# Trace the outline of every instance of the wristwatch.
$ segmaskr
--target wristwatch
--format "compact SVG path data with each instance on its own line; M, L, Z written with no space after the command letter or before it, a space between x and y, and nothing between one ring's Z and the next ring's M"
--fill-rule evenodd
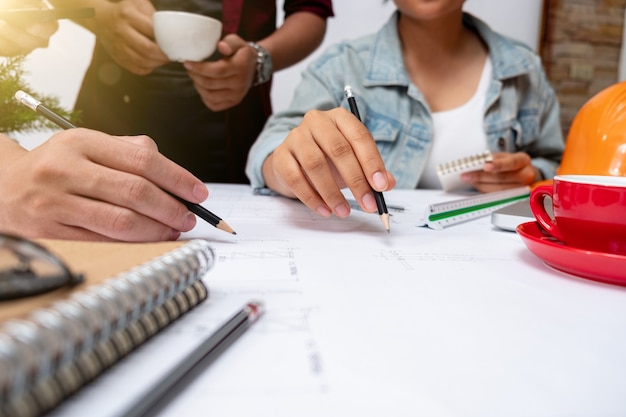
M272 58L267 50L257 43L253 42L248 42L248 45L254 49L257 54L257 58L255 76L252 86L256 86L262 84L266 82L271 78L273 71Z

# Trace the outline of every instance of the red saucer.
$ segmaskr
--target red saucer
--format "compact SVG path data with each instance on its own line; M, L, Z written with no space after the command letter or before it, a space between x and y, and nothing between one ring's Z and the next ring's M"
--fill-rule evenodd
M516 230L529 250L541 259L548 265L554 268L570 274L597 281L617 285L626 286L626 256L586 250L568 246L545 232L537 222L528 222L519 225Z

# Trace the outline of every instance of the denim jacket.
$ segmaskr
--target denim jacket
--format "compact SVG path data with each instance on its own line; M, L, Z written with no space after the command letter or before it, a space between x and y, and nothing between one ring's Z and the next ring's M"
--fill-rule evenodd
M422 93L410 80L404 67L397 27L398 11L378 32L355 40L345 41L331 47L305 70L288 109L271 117L248 155L246 173L253 187L263 187L262 165L267 156L285 139L291 129L299 125L305 113L310 109L327 110L341 106L349 108L343 88L350 84L356 98L361 118L373 136L387 168L396 178L398 188L415 188L419 181L433 136L433 127L429 107ZM524 151L531 156L533 165L539 169L544 178L552 178L560 161L564 147L559 118L559 107L554 91L547 80L538 56L525 45L494 32L484 22L469 14L464 14L464 25L475 29L487 45L493 69L485 104L484 126L489 149L494 152L511 152Z

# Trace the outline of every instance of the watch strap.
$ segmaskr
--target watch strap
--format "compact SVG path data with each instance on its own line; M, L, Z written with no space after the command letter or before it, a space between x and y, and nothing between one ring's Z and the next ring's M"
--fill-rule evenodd
M256 42L247 42L249 46L253 48L256 52L257 56L254 80L252 86L255 86L268 82L272 75L272 61L271 56L267 50Z

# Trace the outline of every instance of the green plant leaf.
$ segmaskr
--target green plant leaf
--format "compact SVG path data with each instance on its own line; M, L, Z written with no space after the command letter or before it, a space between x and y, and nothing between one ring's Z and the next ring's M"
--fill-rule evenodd
M15 57L9 57L0 59L0 102L1 106L0 117L0 132L6 133L13 132L31 132L59 128L36 112L18 102L14 97L15 93L19 90L23 90L41 102L50 109L74 122L78 120L77 113L61 108L59 99L55 96L44 94L39 94L31 89L25 79L25 72L23 68L25 56L19 56Z

